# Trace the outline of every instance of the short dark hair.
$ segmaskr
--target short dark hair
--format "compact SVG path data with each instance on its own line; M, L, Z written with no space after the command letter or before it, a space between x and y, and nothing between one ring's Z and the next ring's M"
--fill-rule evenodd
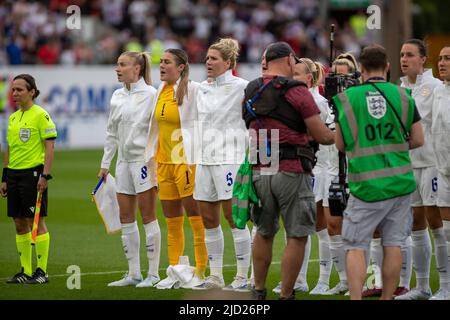
M33 96L33 99L37 98L39 96L40 92L37 88L36 83L34 77L28 74L20 74L15 77L14 77L13 81L16 80L21 79L25 81L26 83L27 90L30 91L34 88L35 92Z
M376 44L368 46L364 48L361 54L359 59L362 66L366 71L384 70L387 65L387 58L386 49L380 45Z
M426 45L424 41L419 39L410 39L406 41L405 40L404 44L412 44L418 47L419 51L421 57L427 57L428 54Z
M271 44L267 47L265 51L265 55L266 63L268 63L273 60L279 59L284 57L288 57L291 53L292 54L298 63L298 59L295 55L294 51L288 43L284 42L276 42Z

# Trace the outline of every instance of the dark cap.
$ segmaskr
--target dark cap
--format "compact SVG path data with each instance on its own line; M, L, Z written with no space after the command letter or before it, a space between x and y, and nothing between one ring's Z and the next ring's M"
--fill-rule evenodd
M279 59L284 57L288 57L291 53L293 55L296 60L296 62L298 58L295 56L295 53L289 44L285 42L277 42L270 44L266 49L265 58L267 63L273 60Z

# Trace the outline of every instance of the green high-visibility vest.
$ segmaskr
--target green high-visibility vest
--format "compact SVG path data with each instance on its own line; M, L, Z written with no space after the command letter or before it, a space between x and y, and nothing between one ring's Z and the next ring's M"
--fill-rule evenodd
M332 98L338 112L338 121L341 129L348 161L348 178L350 193L363 201L370 202L385 200L409 194L415 190L416 186L409 155L409 144L405 139L399 119L395 115L392 109L378 91L370 84L352 87ZM390 83L376 83L377 87L381 90L394 107L406 130L410 133L414 114L414 102L409 89L403 88Z

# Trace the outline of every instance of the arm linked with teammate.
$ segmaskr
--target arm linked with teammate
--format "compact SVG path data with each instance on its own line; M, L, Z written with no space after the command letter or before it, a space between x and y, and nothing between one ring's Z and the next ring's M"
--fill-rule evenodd
M306 125L309 133L315 141L323 145L332 145L335 141L335 134L324 124L320 118L319 113L308 118L304 119Z
M414 149L419 147L423 145L424 143L424 134L422 125L420 121L416 121L418 122L413 123L411 129L410 138L408 142L409 142L409 150Z

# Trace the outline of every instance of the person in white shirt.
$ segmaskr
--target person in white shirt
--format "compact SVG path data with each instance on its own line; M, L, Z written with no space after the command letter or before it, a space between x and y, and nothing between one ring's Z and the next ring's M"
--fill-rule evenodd
M325 216L329 238L329 247L331 258L339 276L339 283L334 287L327 291L326 295L334 295L343 294L348 291L348 287L346 269L346 255L342 238L342 228L343 218L339 216L335 216L331 215L330 210L324 206L323 212ZM346 75L359 71L356 59L351 53L344 53L337 56L332 65L332 71L337 74ZM338 154L335 145L328 146L329 168L327 177L331 179L338 174Z
M443 222L447 248L447 254L450 258L450 160L450 153L450 62L450 45L443 47L440 52L438 65L440 77L445 82L434 89L434 95L432 111L432 117L431 134L434 152L436 157L436 162L438 173L438 183L437 202ZM450 300L450 293L443 297L443 299Z
M154 163L144 161L144 153L156 91L151 85L149 57L145 53L125 52L118 58L116 70L118 81L123 83L123 88L117 89L112 96L103 158L98 176L106 179L114 156L118 153L116 168L117 197L119 206L122 229L122 242L129 269L127 275L122 279L108 284L108 286L131 286L144 287L153 286L159 279L160 240L161 236L160 229L156 216L156 190L157 183ZM140 211L146 235L146 245L149 264L148 276L143 282L140 265L140 238L136 218L136 201Z
M189 69L188 56L183 50L172 48L165 50L160 60L160 77L162 81L157 93L154 110L151 117L150 130L146 151L146 160L156 161L159 187L159 196L167 225L168 253L169 264L173 266L179 264L179 259L184 253L185 244L184 227L184 211L186 211L193 233L196 268L194 276L188 284L183 284L184 289L202 283L207 263L207 255L204 237L204 227L197 203L192 196L194 191L196 166L195 167L196 145L194 138L194 129L197 118L196 96L199 84L189 79ZM158 288L172 287L170 276L158 284Z
M197 95L197 102L199 122L198 133L201 140L201 153L198 160L194 198L199 201L200 209L205 227L205 240L209 258L210 274L204 284L192 288L199 289L225 288L225 290L248 291L248 273L251 255L251 240L249 228L239 229L235 227L232 217L232 205L231 201L234 181L236 173L245 156L247 132L242 116L242 102L248 81L234 76L232 72L236 65L239 49L237 41L233 39L222 39L209 47L206 59L207 77L212 81L206 81L202 83ZM234 241L237 267L237 274L234 281L226 288L223 277L224 238L220 223L220 210L221 206L227 221L231 228Z
M418 39L412 39L405 42L401 48L400 59L401 68L405 76L401 78L401 86L410 88L418 110L421 116L425 139L425 145L410 152L411 158L417 185L417 189L412 196L413 218L412 235L412 253L414 268L416 275L416 287L409 292L395 298L401 300L420 300L432 298L432 294L429 283L432 247L427 225L430 227L434 240L436 265L440 278L440 289L432 299L441 299L441 296L445 296L450 288L450 272L449 263L447 258L446 241L442 220L439 210L436 206L438 187L438 181L435 155L433 151L431 131L433 96L433 90L442 82L432 76L432 69L423 69L427 56L427 50L423 41Z

